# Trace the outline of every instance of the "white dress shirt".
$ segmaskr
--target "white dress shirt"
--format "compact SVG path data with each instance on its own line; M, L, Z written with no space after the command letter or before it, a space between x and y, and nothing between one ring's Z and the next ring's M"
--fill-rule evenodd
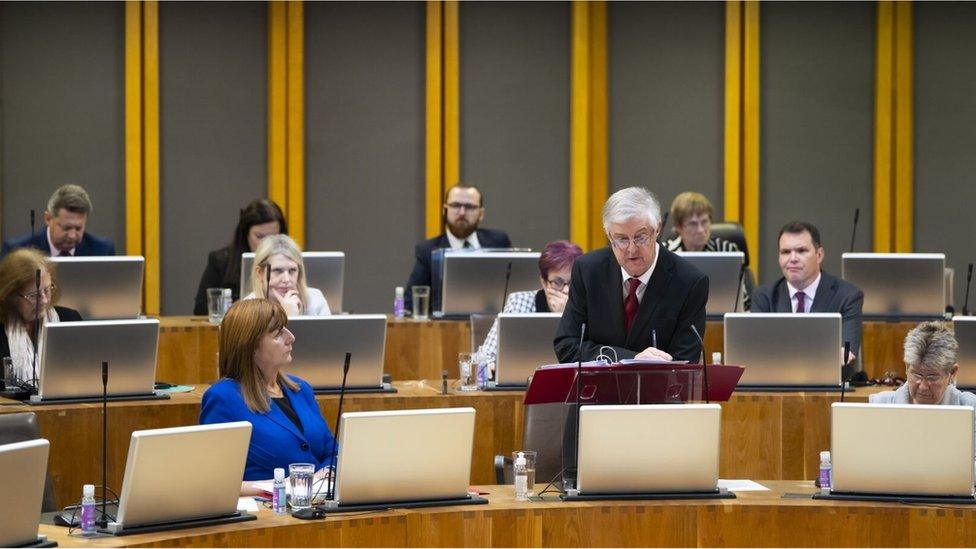
M481 247L479 240L478 240L476 231L471 233L466 239L462 240L457 237L447 229L446 234L452 249L463 249L465 240L469 243L469 247L473 249L480 249Z
M802 290L805 295L804 302L804 312L811 312L811 308L821 279L821 274L819 273L812 283ZM796 288L787 281L787 285L790 297L792 312L797 312L798 300L796 294L801 291Z
M660 253L660 245L655 242L655 257L653 262L648 270L638 277L641 282L636 291L636 296L639 302L641 302L648 283L656 266ZM621 270L623 281L623 295L625 301L630 290L628 281L631 277L621 266Z

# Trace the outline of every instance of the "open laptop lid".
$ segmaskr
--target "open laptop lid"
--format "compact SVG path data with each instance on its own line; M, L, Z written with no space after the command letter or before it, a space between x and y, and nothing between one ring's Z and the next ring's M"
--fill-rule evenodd
M506 296L506 279L509 263L511 267L507 290L509 294L516 291L539 290L538 252L522 252L481 249L477 250L435 250L432 257L433 282L432 286L432 304L439 301L435 298L439 295L440 311L435 311L435 315L469 315L473 313L494 313L502 310Z
M718 316L728 312L735 312L734 308L737 302L742 307L742 298L737 299L740 286L739 282L741 270L745 256L744 252L693 252L679 251L675 253L689 262L708 277L709 281L706 309L708 316Z
M952 321L957 342L959 346L957 360L959 368L956 378L957 386L963 388L976 388L976 316L955 316Z
M581 407L578 476L578 487L581 494L606 493L688 492L710 491L717 489L721 419L721 407L717 404L681 404L677 405L606 405Z
M335 314L343 311L344 268L345 256L344 252L336 251L307 251L301 253L306 273L306 283L308 287L320 289L328 302L330 310ZM241 254L241 270L240 293L242 297L250 294L252 290L251 275L255 253L249 252Z
M45 438L27 441L0 445L0 477L3 483L3 489L0 493L0 547L14 547L34 543L38 540L38 526L41 514L50 443Z
M336 498L340 504L391 503L466 497L469 484L473 444L475 413L474 407L436 409L345 413L342 417L340 448L337 467Z
M500 313L498 317L498 347L496 363L496 381L498 385L526 386L528 378L540 366L552 363L555 358L553 341L562 313Z
M252 427L250 422L238 422L136 431L131 436L115 528L128 528L165 522L230 515L236 511Z
M385 315L334 315L325 317L290 317L288 327L295 336L291 364L287 366L286 371L303 379L316 389L341 387L345 352L352 354L346 386L350 388L371 387L380 387L382 383L387 320Z
M832 491L883 494L959 496L973 495L974 467L974 410L966 406L843 403L833 403L831 409Z
M727 313L724 318L724 341L725 363L743 366L745 370L739 383L739 387L760 386L808 386L839 387L841 382L842 346L842 319L840 313Z
M77 310L84 319L91 320L136 318L142 313L142 295L144 272L144 258L140 256L86 256L84 257L53 257L49 258L56 266L61 294L59 305Z
M843 253L842 258L842 278L854 284L864 292L863 314L866 317L943 317L945 310L945 254L939 253Z
M42 399L93 397L103 395L101 362L108 361L108 382L107 391L109 396L153 394L159 330L159 319L141 319L137 320L92 321L45 324L42 329L38 371L40 385L38 397Z

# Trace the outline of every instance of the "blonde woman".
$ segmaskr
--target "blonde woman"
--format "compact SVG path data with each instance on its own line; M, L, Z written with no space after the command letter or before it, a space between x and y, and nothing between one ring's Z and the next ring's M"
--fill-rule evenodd
M324 316L332 314L327 301L320 289L307 287L306 275L300 249L288 235L279 234L265 237L258 246L255 252L254 266L252 274L252 293L244 298L251 299L265 296L280 303L288 316ZM270 288L266 287L266 280L270 280Z

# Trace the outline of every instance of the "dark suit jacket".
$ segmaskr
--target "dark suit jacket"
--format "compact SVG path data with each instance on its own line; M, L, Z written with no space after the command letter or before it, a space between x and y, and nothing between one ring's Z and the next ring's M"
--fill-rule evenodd
M231 247L229 246L209 253L206 267L202 275L195 298L193 315L208 315L208 308L206 290L209 288L230 287L233 301L237 301L240 296L240 280L230 281L224 280L231 253Z
M30 234L21 235L3 242L0 257L4 256L15 249L26 247L36 248L46 255L50 254L50 249L47 239L46 225L37 230L32 239ZM75 256L108 256L115 255L115 245L110 239L98 237L86 231L82 240L75 248Z
M411 286L422 285L430 286L432 282L431 262L432 252L439 248L450 248L450 243L446 234L442 232L439 236L423 241L415 247L416 262L405 287L405 302L409 308L412 298ZM505 231L489 229L477 229L476 234L482 248L511 248L511 243L509 238ZM430 305L430 311L439 309L440 303L433 300Z
M863 292L853 284L833 276L822 270L821 279L814 300L808 311L813 312L837 312L842 314L842 340L851 342L851 352L857 355L860 348L862 327ZM788 288L785 279L781 277L774 285L763 285L756 289L752 295L751 312L793 312Z
M54 307L58 314L60 322L74 322L83 320L81 316L76 310L64 307L56 306ZM5 330L5 325L0 322L0 358L10 356L9 342Z
M629 359L652 345L652 329L656 332L658 348L667 352L676 360L699 361L702 347L692 330L693 324L704 337L708 291L708 278L684 259L659 246L657 264L645 290L630 333L625 333L623 286L621 269L609 246L578 257L573 267L569 298L554 340L555 351L561 363L576 362L582 322L587 324L582 349L582 361L595 360L601 346L613 347L619 359Z

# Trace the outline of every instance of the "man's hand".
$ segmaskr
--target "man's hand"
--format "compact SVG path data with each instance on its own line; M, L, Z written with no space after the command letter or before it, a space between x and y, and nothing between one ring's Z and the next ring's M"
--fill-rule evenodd
M635 359L646 359L668 361L672 361L672 356L669 354L659 349L652 347L648 347L643 351L636 355Z

